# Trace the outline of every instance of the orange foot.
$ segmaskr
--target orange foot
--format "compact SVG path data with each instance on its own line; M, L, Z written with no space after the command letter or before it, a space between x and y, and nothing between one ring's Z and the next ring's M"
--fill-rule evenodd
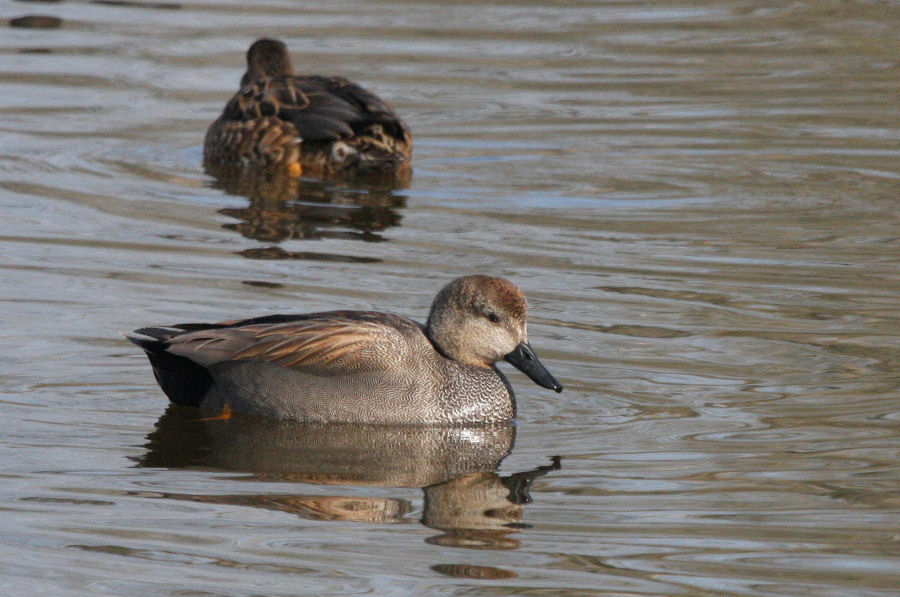
M303 170L301 164L298 162L293 162L288 165L287 169L287 173L289 177L296 178L301 176Z
M208 417L197 419L197 421L214 421L221 420L226 421L230 419L232 415L232 411L231 407L226 403L219 415L212 417Z

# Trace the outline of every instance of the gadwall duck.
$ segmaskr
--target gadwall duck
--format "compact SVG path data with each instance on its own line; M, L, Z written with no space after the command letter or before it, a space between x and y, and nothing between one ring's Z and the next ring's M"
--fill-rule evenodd
M204 144L204 164L213 175L251 169L269 169L295 176L302 174L324 178L351 178L391 174L408 169L413 140L406 125L387 104L369 91L342 77L295 76L285 43L272 39L260 39L251 45L247 53L248 68L241 80L239 90L227 104L221 116L209 127Z
M305 421L392 424L468 424L508 422L516 416L515 400L509 382L494 364L503 358L540 385L560 392L563 388L538 360L528 343L526 327L527 302L521 290L505 278L469 276L453 280L437 294L425 326L403 316L373 311L336 311L296 315L275 315L209 324L183 324L139 329L125 336L147 353L159 385L174 403L210 409L244 412L269 418Z

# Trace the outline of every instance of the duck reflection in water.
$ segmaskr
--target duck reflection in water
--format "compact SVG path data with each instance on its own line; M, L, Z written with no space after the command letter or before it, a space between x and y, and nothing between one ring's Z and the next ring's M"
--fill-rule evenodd
M498 475L496 469L513 448L516 427L509 425L471 427L455 426L384 426L345 424L318 424L267 420L237 413L228 419L205 419L198 409L173 404L158 421L156 430L148 435L147 451L139 460L140 467L201 468L249 473L251 480L291 482L346 486L341 492L329 496L296 494L218 495L164 494L163 498L247 506L288 512L308 520L336 520L375 523L409 523L414 506L408 499L353 495L352 486L368 486L424 489L424 510L420 523L441 533L425 540L430 544L475 549L516 550L521 542L513 536L527 526L522 523L525 505L531 501L529 488L534 479L560 467L559 458L535 469L506 476ZM490 570L456 564L439 566L439 573L490 577Z
M375 261L371 258L356 258L322 253L292 252L276 245L284 241L335 239L380 242L386 240L383 231L400 224L402 217L398 211L405 206L405 197L384 186L352 187L331 182L292 178L281 174L266 172L234 178L218 177L214 185L229 193L247 197L250 203L245 207L221 208L218 212L238 221L222 225L226 229L235 231L247 238L267 243L267 246L245 250L240 254L251 259L314 259L332 261Z

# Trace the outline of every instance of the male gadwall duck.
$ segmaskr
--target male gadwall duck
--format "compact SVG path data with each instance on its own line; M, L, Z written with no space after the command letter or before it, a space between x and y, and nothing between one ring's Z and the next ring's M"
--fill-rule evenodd
M204 164L212 174L240 171L245 169L270 170L295 176L302 174L324 178L349 178L386 175L408 168L412 147L412 138L406 125L387 104L370 92L343 77L295 76L285 44L277 40L263 38L252 44L247 53L248 68L241 80L240 89L227 104L222 114L209 128L204 142Z
M521 290L505 278L469 276L453 280L437 294L425 326L403 316L373 311L336 311L296 315L276 315L210 324L183 324L139 329L125 336L146 351L159 385L173 402L202 408L250 413L269 418L305 421L393 424L468 424L509 422L516 414L513 389L494 363L504 358L541 386L560 392L563 388L538 360L528 343L526 325L527 302Z

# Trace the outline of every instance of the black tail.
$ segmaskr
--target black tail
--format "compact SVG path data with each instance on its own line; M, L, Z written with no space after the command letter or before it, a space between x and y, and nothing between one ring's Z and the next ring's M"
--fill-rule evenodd
M128 340L142 348L146 353L151 364L157 382L172 402L182 405L197 407L214 385L214 380L205 368L186 358L171 354L167 350L169 340L185 331L177 328L141 328L125 336Z

